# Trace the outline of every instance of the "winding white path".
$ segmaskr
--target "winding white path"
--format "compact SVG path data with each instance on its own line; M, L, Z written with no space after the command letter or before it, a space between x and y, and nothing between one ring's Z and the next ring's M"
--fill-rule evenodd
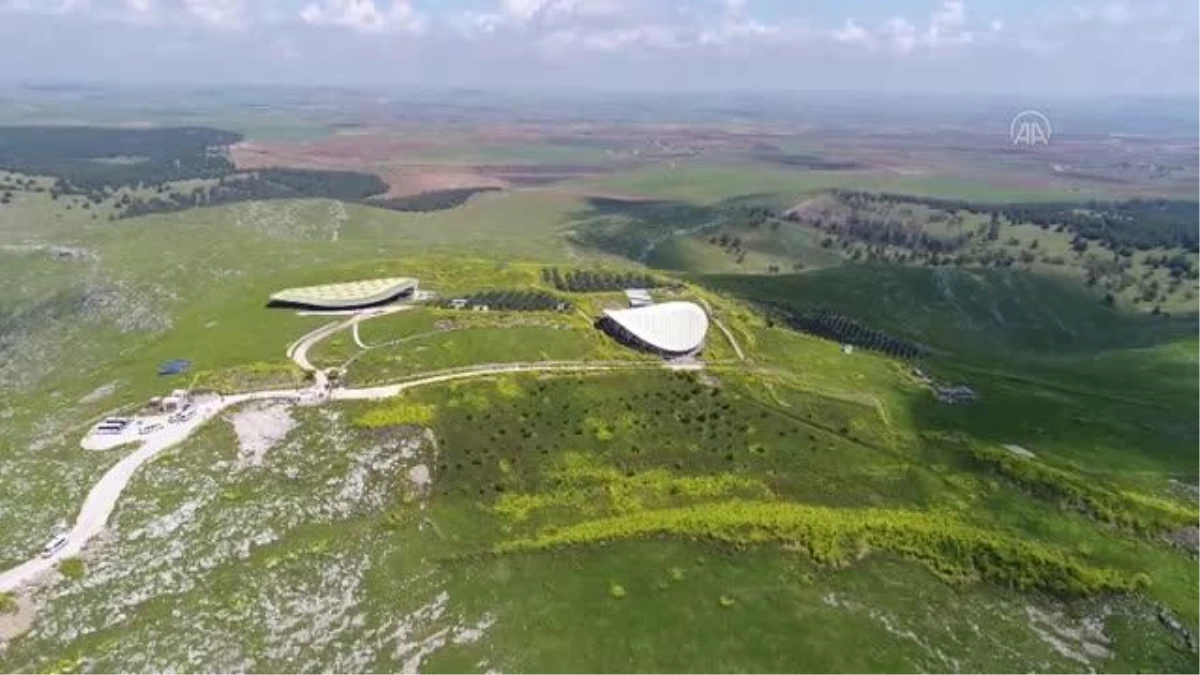
M0 574L0 591L8 591L33 582L63 559L79 554L90 540L102 532L122 493L138 469L164 451L186 440L194 431L228 407L255 400L280 399L298 400L307 393L319 400L326 395L322 378L308 390L272 390L226 396L218 400L198 404L196 415L187 422L166 425L162 430L138 439L141 445L106 472L88 494L73 527L67 534L67 544L51 556L34 558ZM335 389L328 396L334 400L369 400L393 397L408 389L452 380L519 372L578 372L612 370L630 368L661 367L652 362L632 361L628 362L552 362L489 364L432 373L402 383L359 389ZM289 349L294 360L307 364L304 353L310 345L337 331L325 326L304 337ZM343 329L347 323L335 324Z
M73 527L66 535L67 544L49 557L36 557L16 567L0 573L0 591L9 591L32 581L56 565L60 560L79 554L89 540L101 533L121 494L139 467L165 450L185 440L198 428L226 407L251 400L279 398L295 398L299 392L295 390L257 392L225 397L221 401L199 405L195 416L187 422L167 425L160 431L141 439L141 445L107 471L88 493Z

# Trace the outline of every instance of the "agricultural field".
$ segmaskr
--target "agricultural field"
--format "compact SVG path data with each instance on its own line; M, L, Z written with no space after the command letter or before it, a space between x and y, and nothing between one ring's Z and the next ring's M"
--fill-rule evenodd
M202 162L161 183L107 183L141 162L87 162L63 153L40 174L0 174L0 462L7 480L0 507L0 575L30 559L72 520L100 478L137 452L135 444L86 451L80 439L99 418L142 410L149 399L180 387L208 393L220 406L131 474L100 534L31 582L0 590L0 671L177 671L481 672L676 671L1197 671L1197 603L1197 292L1186 202L1152 185L1106 192L1099 182L1023 184L1004 172L954 171L945 152L910 174L879 165L883 150L754 132L513 124L482 134L320 117L309 109L235 113L214 104L186 121L241 135L215 174ZM624 288L647 287L655 301L695 301L711 319L703 351L677 363L627 348L594 326L605 310L628 306ZM321 314L266 306L280 288L398 276L418 278L423 296L356 314ZM246 193L221 204L203 197L149 214L127 210L163 195L218 194L221 185L274 175L270 188L306 186L296 194ZM364 184L346 171L384 182L391 205L336 190ZM446 173L415 192L390 181L435 163ZM1126 197L1144 191L1171 198L1157 216ZM180 358L192 366L178 375L158 375L159 365ZM454 184L452 172L486 179Z

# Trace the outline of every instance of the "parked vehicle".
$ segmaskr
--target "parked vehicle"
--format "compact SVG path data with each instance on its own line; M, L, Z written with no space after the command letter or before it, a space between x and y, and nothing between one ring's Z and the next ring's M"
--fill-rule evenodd
M188 407L172 415L169 419L170 422L175 423L180 423L188 421L194 417L196 412L194 407Z
M43 549L42 556L48 558L66 546L68 540L65 534L59 534L52 539Z
M95 433L109 435L118 434L124 431L131 422L130 418L111 417L106 418L95 427Z
M139 434L144 435L152 433L158 431L162 429L164 425L161 423L152 423L143 425L139 429Z

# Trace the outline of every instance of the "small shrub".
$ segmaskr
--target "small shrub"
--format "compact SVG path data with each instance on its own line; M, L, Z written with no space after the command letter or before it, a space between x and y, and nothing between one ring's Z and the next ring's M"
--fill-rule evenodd
M406 425L427 425L432 422L435 415L435 409L432 405L412 404L399 400L395 400L386 404L372 408L354 420L355 425L363 427L372 428Z
M0 592L0 615L7 614L13 614L17 612L18 606L15 596L11 593L7 592Z
M730 596L726 595L721 595L719 598L719 603L721 607L726 608L730 608L736 605L736 599Z
M615 599L621 599L625 598L627 594L626 590L623 586L614 583L610 585L609 592L610 596Z
M66 578L70 580L77 580L83 577L86 572L86 566L83 560L77 557L71 557L63 560L59 563L58 568L59 572Z

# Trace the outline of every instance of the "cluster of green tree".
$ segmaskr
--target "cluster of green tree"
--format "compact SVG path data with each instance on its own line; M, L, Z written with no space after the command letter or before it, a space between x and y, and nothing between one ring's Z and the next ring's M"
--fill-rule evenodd
M410 212L431 212L451 209L463 204L475 194L487 192L500 191L498 187L468 187L424 192L410 196L372 200L369 204L392 210Z
M531 537L503 542L495 548L501 553L603 544L614 541L668 537L705 540L734 546L759 545L773 541L806 552L816 563L845 566L869 550L888 552L918 561L949 583L964 583L981 580L1020 590L1037 590L1067 597L1145 589L1151 582L1146 574L1129 575L1115 570L1092 567L1061 550L1033 540L1018 538L968 525L946 514L890 509L841 509L776 501L726 500L675 508L640 510L611 517L587 520L571 525L543 529Z
M1013 223L1030 223L1046 229L1054 228L1071 232L1077 236L1076 248L1086 249L1086 241L1096 242L1114 251L1126 249L1180 248L1200 253L1200 230L1197 226L1197 203L1193 201L1162 199L1133 199L1118 201L1095 201L998 204L846 190L837 190L834 195L853 208L866 208L879 202L917 204L955 214L960 211L994 216L993 222L1002 217Z
M1156 534L1196 524L1200 516L1196 511L1163 499L1109 489L1076 473L1046 465L1001 449L983 448L974 450L973 456L982 467L1007 479L1039 498L1058 503L1064 508L1082 512L1099 521L1136 534Z
M664 282L653 275L629 271L621 272L603 270L595 271L586 270L570 271L563 275L557 268L542 268L542 280L553 285L557 290L571 292L597 292L616 291L633 288L654 288L663 286Z
M0 126L0 169L21 173L56 177L58 192L80 194L97 193L124 185L149 185L194 178L215 178L232 172L234 167L223 152L224 148L243 139L238 133L203 127L182 127L135 129L80 126Z
M768 207L759 205L747 206L730 206L722 208L725 216L752 228L756 228L774 219L778 216L775 211ZM779 222L772 222L772 227L777 228Z
M769 307L772 323L777 318L792 329L811 334L823 338L881 352L891 356L905 358L916 358L928 356L930 352L926 347L896 338L882 331L864 326L851 318L828 310L819 310L812 312L803 312L776 304Z
M493 310L522 311L565 311L571 309L572 305L551 293L544 291L516 290L491 290L472 294L465 297L468 306L485 306ZM446 306L450 306L450 301L446 301Z
M918 224L889 219L862 217L854 213L846 217L843 222L829 221L818 218L805 219L801 215L793 213L791 219L808 224L838 237L860 241L875 245L902 247L934 254L942 255L959 250L969 242L971 235L963 234L945 238L931 235ZM832 246L832 239L828 238L822 243L826 247Z
M126 218L155 213L173 212L199 206L227 204L244 201L293 198L326 198L354 202L364 202L369 197L387 190L387 186L377 175L358 172L275 168L222 177L213 185L207 188L195 188L191 192L169 191L162 185L154 197L141 198L124 195L118 201L120 217Z
M1154 269L1161 268L1167 269L1172 280L1185 278L1194 279L1200 278L1200 274L1187 256L1181 253L1170 255L1166 254L1145 256L1144 262L1147 266Z
M719 247L726 253L736 257L736 263L741 265L744 261L746 252L743 248L742 243L742 239L738 236L733 236L723 232L718 235L711 235L708 240L709 244Z

